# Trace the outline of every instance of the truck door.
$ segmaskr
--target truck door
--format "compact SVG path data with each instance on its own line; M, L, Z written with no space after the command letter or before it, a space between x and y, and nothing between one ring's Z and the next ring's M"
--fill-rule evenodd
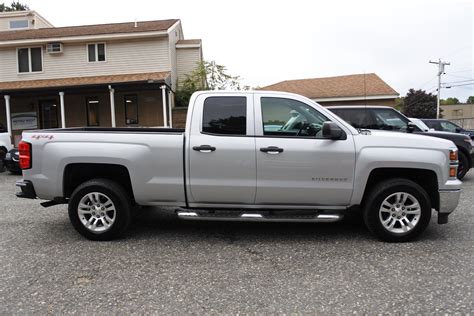
M256 186L256 168L255 145L253 117L253 99L252 94L228 94L216 96L209 94L202 94L197 97L194 104L189 135L187 142L188 172L187 178L188 200L190 207L221 204L253 204L255 200Z
M352 135L346 130L347 138L344 140L331 140L322 138L322 124L329 119L313 107L304 99L299 100L295 99L262 94L255 94L255 101L257 176L257 185L256 204L263 205L288 205L296 207L307 206L327 206L348 205L352 194L355 162L355 150Z

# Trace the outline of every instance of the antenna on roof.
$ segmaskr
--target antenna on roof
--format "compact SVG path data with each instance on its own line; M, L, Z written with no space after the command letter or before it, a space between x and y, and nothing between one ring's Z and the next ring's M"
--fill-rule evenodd
M138 27L137 17L136 19L135 17L134 26L135 28Z

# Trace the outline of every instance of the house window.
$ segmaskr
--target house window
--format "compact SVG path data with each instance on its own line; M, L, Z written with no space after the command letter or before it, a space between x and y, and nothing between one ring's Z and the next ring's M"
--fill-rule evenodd
M138 124L138 108L137 95L127 95L124 97L125 103L125 121L126 125Z
M28 28L29 26L29 21L27 20L14 20L9 22L9 28L12 29L17 29Z
M99 104L99 100L95 97L90 97L86 99L87 111L87 125L90 126L98 126L100 125L99 116L99 110L100 112Z
M87 45L88 51L88 61L91 62L102 62L106 60L106 56L105 45L104 43L96 43L94 44L89 44Z
M452 113L453 116L463 116L463 110L461 109L455 109L457 110L453 110Z
M43 68L42 61L42 47L33 47L31 48L21 48L17 50L18 65L18 69L19 73L42 72Z

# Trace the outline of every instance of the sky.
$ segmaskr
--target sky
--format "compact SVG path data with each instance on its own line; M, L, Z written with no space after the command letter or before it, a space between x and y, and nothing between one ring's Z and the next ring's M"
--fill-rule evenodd
M447 85L469 84L441 90L441 98L456 97L464 102L469 95L474 95L474 86L469 79L474 79L474 26L473 22L474 6L472 0L334 0L250 1L174 0L170 1L76 0L22 0L56 26L62 26L167 19L174 18L181 19L185 38L202 38L204 58L226 66L230 74L242 77L242 85L263 86L285 80L322 77L363 73L376 73L404 97L409 88L422 89L436 94L437 82L437 66L428 62L440 58L451 63L445 70L442 80Z

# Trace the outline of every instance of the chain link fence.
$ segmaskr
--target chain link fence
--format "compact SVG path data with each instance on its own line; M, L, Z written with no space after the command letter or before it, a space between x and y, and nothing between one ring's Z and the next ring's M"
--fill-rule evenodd
M474 129L474 118L463 118L459 119L449 119L449 120L465 129Z

